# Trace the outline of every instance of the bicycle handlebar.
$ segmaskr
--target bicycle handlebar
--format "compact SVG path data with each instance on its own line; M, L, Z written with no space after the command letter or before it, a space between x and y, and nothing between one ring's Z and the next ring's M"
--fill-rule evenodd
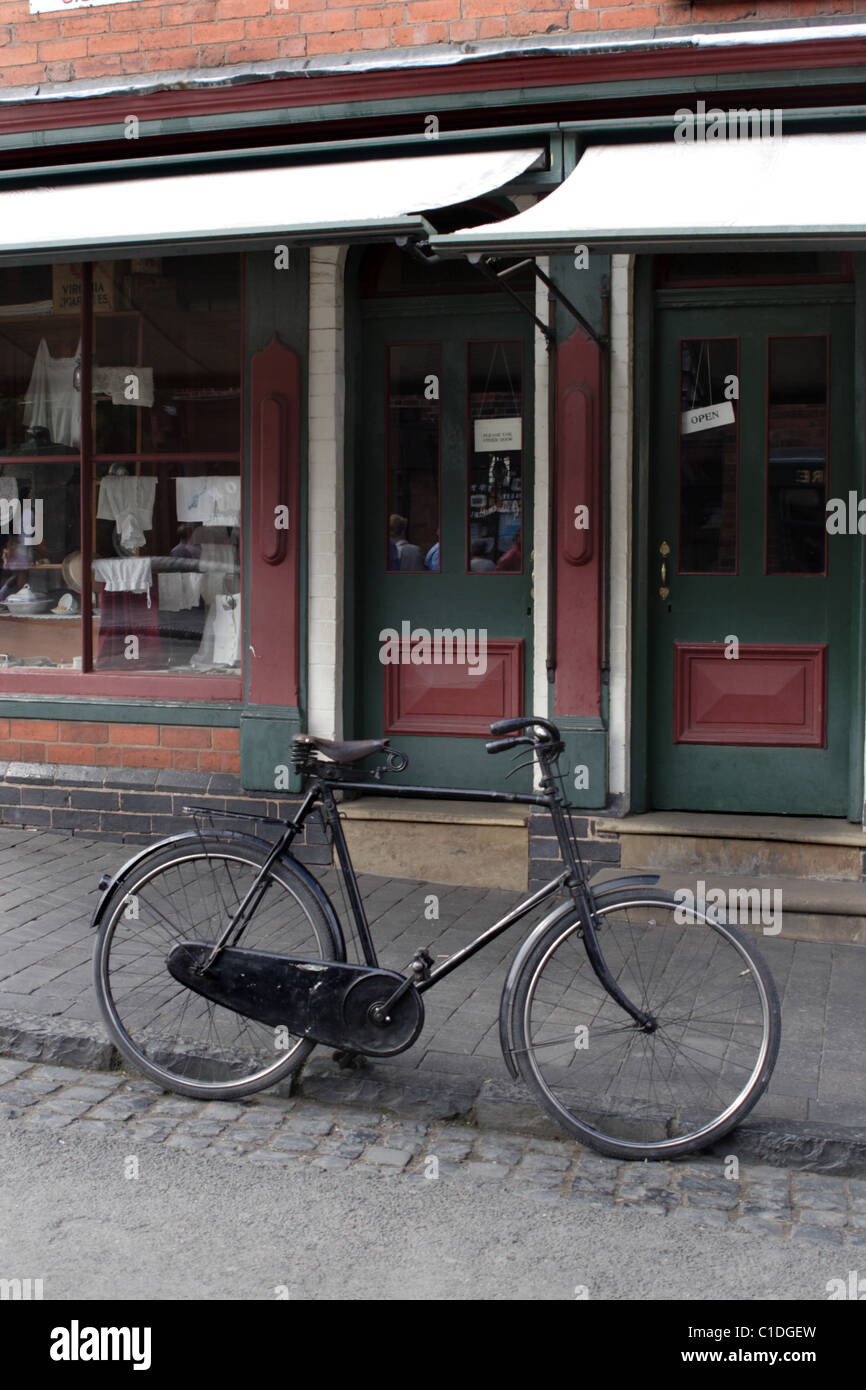
M490 731L494 736L513 734L519 731L536 726L544 729L547 735L546 741L560 742L560 732L554 724L542 718L535 716L528 716L502 720L491 724Z

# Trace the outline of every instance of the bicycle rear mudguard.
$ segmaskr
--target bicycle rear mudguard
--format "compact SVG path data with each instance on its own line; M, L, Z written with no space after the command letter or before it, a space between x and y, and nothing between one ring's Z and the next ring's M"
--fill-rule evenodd
M425 1020L422 999L412 984L388 1011L388 1023L378 1024L371 1017L372 1007L389 999L405 981L395 972L366 966L291 957L238 947L225 947L207 971L201 974L197 968L211 955L213 945L185 941L174 947L165 962L171 975L183 985L212 1002L273 1027L285 1027L290 1035L335 1048L375 1056L392 1056L408 1048L417 1037Z
M516 1047L514 1035L514 1004L516 985L526 960L540 939L552 926L577 915L577 910L571 901L557 907L538 924L522 944L513 961L504 985L500 1003L499 1022L500 1045L506 1066L510 1074L516 1081L520 1078L514 1058ZM659 880L659 874L633 874L607 881L592 889L593 897L600 902L611 893L639 886L654 886Z

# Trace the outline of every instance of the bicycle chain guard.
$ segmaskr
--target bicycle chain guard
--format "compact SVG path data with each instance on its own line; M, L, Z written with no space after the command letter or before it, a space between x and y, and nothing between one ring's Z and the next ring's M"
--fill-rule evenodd
M199 968L212 952L213 945L186 941L174 947L165 962L171 975L180 983L205 998L232 1011L274 1027L284 1026L291 1035L341 1050L349 1050L373 1056L392 1056L408 1048L416 1040L424 1021L423 1002L414 985L410 985L391 1008L387 1024L376 1023L370 1014L375 1005L384 1003L404 981L404 977L392 971L350 964L296 958L238 947L225 947L205 974Z

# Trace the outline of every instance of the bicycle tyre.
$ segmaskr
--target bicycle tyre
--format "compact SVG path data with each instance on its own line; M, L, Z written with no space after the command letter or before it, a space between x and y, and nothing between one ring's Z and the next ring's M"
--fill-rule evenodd
M232 1100L267 1088L299 1069L316 1044L239 1015L189 990L169 974L164 961L179 940L215 941L271 851L271 846L231 831L160 846L114 889L102 917L94 952L94 984L107 1032L125 1059L156 1083L179 1094L200 1099ZM243 932L243 946L315 959L341 960L345 952L323 906L301 874L283 857L270 870L266 889Z
M738 927L681 905L672 893L656 889L624 890L599 899L599 942L607 966L628 998L658 1019L657 1032L645 1033L599 984L586 954L577 914L551 926L528 956L514 989L514 1056L519 1071L547 1113L579 1141L608 1156L629 1159L665 1159L704 1149L734 1128L756 1104L767 1087L778 1054L781 1028L777 990L762 956ZM670 1063L670 1077L658 1070L659 1094L653 1094L654 1057ZM682 1074L677 1095L671 1083L676 1062ZM726 985L731 1002L719 1013ZM716 1099L706 1094L715 1076Z

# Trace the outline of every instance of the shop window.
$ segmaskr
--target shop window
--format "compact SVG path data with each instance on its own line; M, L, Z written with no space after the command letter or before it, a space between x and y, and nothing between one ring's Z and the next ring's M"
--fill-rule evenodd
M0 271L0 520L4 530L0 590L0 665L28 670L112 670L132 674L240 675L241 335L240 257L191 256L108 262L92 266L90 293L80 266L61 265ZM92 608L89 630L82 622L82 605ZM89 413L82 419L82 400L89 384ZM92 349L88 362L81 355L89 336Z
M475 575L523 571L523 345L516 341L473 342L468 345L468 512L466 569Z

